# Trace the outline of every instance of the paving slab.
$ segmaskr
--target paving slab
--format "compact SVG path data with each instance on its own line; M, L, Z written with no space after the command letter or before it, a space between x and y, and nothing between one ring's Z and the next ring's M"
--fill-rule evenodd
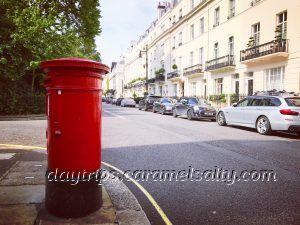
M44 201L45 193L45 186L43 185L25 185L21 186L0 186L0 205L5 205L22 204L41 203Z
M37 213L37 210L34 204L20 204L18 205L1 205L0 208L0 225L33 225L35 221Z
M7 160L12 158L15 154L16 153L0 153L0 160Z
M102 196L103 204L101 208L97 211L87 216L79 218L74 219L72 218L66 218L68 219L60 218L56 217L50 214L46 211L44 205L40 211L36 221L36 224L43 225L67 225L65 224L71 225L84 224L93 225L91 224L98 225L104 225L115 224L117 220L116 216L116 212L111 200L105 188L102 188Z
M0 186L8 186L27 185L40 185L45 184L45 175L47 162L45 161L20 161L15 164L14 164L6 175L4 176L0 182Z

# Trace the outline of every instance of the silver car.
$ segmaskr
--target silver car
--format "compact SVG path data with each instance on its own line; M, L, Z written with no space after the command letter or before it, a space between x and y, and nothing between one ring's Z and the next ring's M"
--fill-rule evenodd
M121 102L121 107L127 107L125 106L135 107L136 105L136 103L134 99L130 98L124 98Z
M217 115L217 121L220 126L231 125L235 125L253 128L255 128L259 134L265 135L270 134L272 130L285 131L289 131L300 134L300 96L281 96L259 95L254 96L250 96L242 100L237 103L233 104L233 106L220 109Z

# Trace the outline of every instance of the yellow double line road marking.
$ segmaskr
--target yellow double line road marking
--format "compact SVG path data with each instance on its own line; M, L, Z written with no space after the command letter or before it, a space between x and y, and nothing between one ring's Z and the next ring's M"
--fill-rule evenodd
M30 150L30 149L33 150L39 149L40 150L46 150L46 148L45 147L33 146L22 145L12 144L0 144L0 147L11 148L27 149Z
M108 163L102 161L102 164L120 173L120 174L124 174L126 178L130 180L133 184L137 186L148 199L153 206L161 217L163 221L164 221L166 225L172 225L171 221L169 220L167 216L161 208L156 201L148 191L139 183L121 170L114 166ZM20 145L14 144L0 144L0 149L1 147L10 148L16 148L30 150L46 150L46 148L45 147L35 146Z
M153 197L151 195L142 185L128 175L123 172L123 171L108 163L104 162L101 163L112 169L120 173L121 174L125 174L123 175L139 188L148 199L153 206L157 211L165 223L165 224L169 225L173 225L172 224L165 213L164 212Z

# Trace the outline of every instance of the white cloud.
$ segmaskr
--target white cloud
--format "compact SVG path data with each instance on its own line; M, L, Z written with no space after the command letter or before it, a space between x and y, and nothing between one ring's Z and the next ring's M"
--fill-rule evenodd
M101 36L96 38L97 48L101 54L103 62L104 63L110 66L112 61L118 61L122 53L124 53L129 46L131 40L137 40L144 32L156 18L156 8L159 0L101 0L100 2L102 14L101 24L102 30Z

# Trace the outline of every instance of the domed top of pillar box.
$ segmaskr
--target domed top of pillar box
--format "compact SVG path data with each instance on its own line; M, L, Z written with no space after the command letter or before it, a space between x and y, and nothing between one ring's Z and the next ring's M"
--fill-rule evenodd
M110 70L108 66L96 61L80 58L62 58L60 59L56 59L45 61L40 64L40 68L46 73L45 84L45 88L66 89L74 89L97 90L101 89L101 81L104 75L110 72Z

